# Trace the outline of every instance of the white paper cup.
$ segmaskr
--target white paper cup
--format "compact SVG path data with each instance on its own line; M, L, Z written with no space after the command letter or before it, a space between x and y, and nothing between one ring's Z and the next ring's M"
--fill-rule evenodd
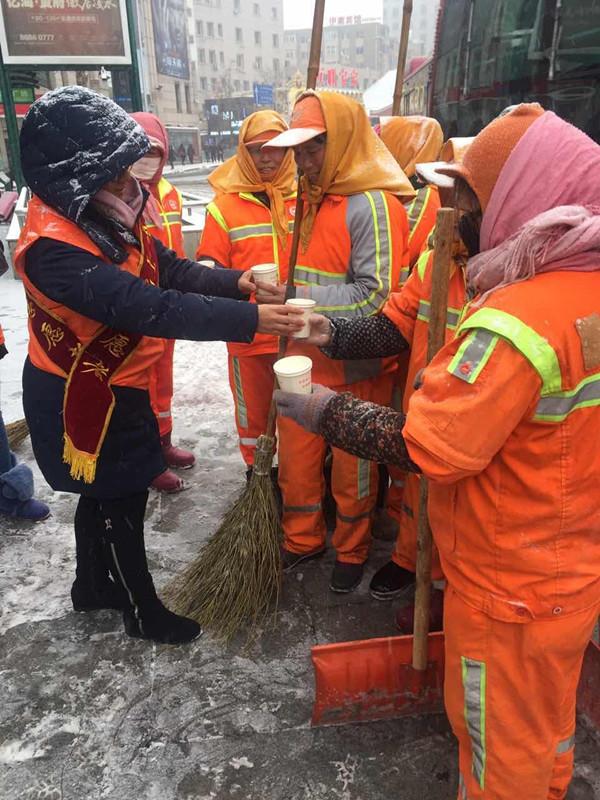
M301 394L311 394L312 388L311 372L312 368L312 361L308 356L295 355L283 358L275 362L274 369L280 389L284 391Z
M213 269L215 268L215 262L212 260L208 259L204 259L197 262L198 263L203 266Z
M303 327L300 331L293 333L291 338L298 339L308 338L310 334L310 317L313 312L316 305L316 300L305 298L291 298L286 301L286 305L288 304L303 310Z
M258 280L269 283L278 284L279 278L279 274L278 265L270 263L268 264L263 264L252 266L251 271L255 281Z

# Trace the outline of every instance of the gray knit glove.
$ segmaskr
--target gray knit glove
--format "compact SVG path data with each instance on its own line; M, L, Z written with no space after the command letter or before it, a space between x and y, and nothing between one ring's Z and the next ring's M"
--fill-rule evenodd
M289 418L312 433L319 433L321 416L325 408L337 393L319 384L312 384L312 394L300 394L276 390L274 395L279 415Z

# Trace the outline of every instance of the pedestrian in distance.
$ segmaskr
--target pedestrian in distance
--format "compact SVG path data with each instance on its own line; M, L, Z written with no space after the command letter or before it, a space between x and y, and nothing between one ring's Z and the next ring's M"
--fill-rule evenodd
M29 315L29 349L23 376L23 403L36 459L51 488L79 495L75 518L77 572L71 594L74 610L121 609L127 635L173 644L190 641L200 634L198 623L171 613L159 600L147 565L144 541L144 517L150 483L166 469L158 427L148 396L149 371L163 353L163 338L251 341L256 333L289 334L302 325L282 306L269 313L244 300L253 288L249 273L212 269L180 258L144 229L142 216L147 196L129 170L152 148L147 136L134 120L110 99L81 87L66 87L47 93L31 106L21 126L22 171L33 195L16 250L15 263L27 295Z
M168 155L168 159L171 170L175 169L174 168L175 155L175 151L173 145L169 144Z
M187 154L189 161L190 165L194 163L195 153L192 143L189 143L187 147Z
M565 799L573 771L577 690L584 654L600 613L600 214L597 200L600 171L600 147L579 130L536 104L520 104L490 123L469 146L462 164L448 165L443 172L455 178L455 205L461 214L458 229L469 256L466 274L471 301L459 322L456 337L439 352L423 373L421 388L412 395L406 415L316 386L312 395L278 394L280 413L357 455L396 464L429 479L429 518L447 582L444 606L446 711L459 743L460 799ZM403 346L400 330L383 317L360 329L317 316L312 340L334 349L381 355Z
M148 194L143 220L146 231L161 241L163 245L176 253L179 258L185 258L182 222L182 198L178 190L162 176L168 148L168 136L165 127L156 115L146 112L139 112L131 115L148 136L152 148L130 170ZM190 469L196 461L193 453L175 446L172 442L173 419L172 415L174 339L164 339L164 353L154 364L149 373L149 385L150 401L158 423L162 450L167 469L152 481L151 487L159 491L175 494L185 488L184 482L172 469Z
M185 146L182 142L177 149L177 154L181 162L181 166L185 165L186 154L186 150Z

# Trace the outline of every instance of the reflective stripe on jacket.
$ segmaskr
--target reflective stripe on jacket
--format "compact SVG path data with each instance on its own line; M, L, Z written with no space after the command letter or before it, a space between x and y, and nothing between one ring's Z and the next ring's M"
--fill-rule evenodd
M480 308L471 308L459 326L457 339L442 350L425 372L423 386L411 399L404 433L411 456L431 481L429 513L447 580L468 603L501 621L524 622L576 613L600 601L600 318L598 311L600 272L581 273L564 271L540 275L494 292Z
M294 277L298 297L307 297L316 300L318 310L332 317L370 316L381 312L391 292L399 287L400 270L407 263L408 223L405 209L396 197L381 191L370 191L348 196L326 195L317 213L309 245L306 252L299 251ZM397 359L375 359L356 361L337 361L329 359L317 348L304 346L297 341L290 341L288 352L307 354L313 361L313 380L331 386L351 384L396 368Z
M162 223L162 229L150 221L145 223L146 230L159 240L167 247L177 253L179 257L185 258L185 253L182 226L182 199L179 190L166 179L162 177L153 189L152 193L158 204Z
M286 202L289 218L289 234L286 246L282 248L275 231L270 210L260 200L250 193L220 195L207 206L205 225L196 254L197 258L212 258L225 267L246 270L255 265L274 262L279 268L279 281L283 284L287 279L287 269L293 229L293 212L295 208L295 197L290 197ZM230 355L243 356L278 352L278 337L258 333L251 344L228 343Z
M418 189L416 196L406 208L409 222L409 271L414 266L427 245L428 239L436 224L437 212L441 206L438 188L430 185ZM408 273L401 275L401 283L405 283Z
M84 346L96 335L102 324L48 298L30 282L25 272L25 253L40 238L46 238L72 245L92 254L101 260L105 260L100 250L85 233L82 229L34 196L29 204L27 217L15 250L15 263L17 271L22 278L25 288L39 304L65 323ZM144 336L132 354L110 380L113 385L147 389L148 383L148 369L162 355L164 347L161 339ZM63 377L63 373L37 341L30 328L28 353L33 365L46 372ZM141 272L142 262L140 251L127 244L128 259L117 267L137 276ZM48 349L52 346L49 342Z

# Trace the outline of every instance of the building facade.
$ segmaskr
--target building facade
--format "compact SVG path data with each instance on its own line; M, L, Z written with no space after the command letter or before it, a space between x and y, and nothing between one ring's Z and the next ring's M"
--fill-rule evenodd
M191 11L188 41L191 61L199 103L208 99L252 95L254 83L279 87L283 81L283 0L188 0L188 7Z
M381 22L376 20L364 20L359 16L329 17L328 24L324 28L321 55L321 67L317 84L318 88L327 88L359 95L385 72L389 65L390 53L387 30ZM311 28L305 29L291 29L285 31L285 72L287 81L293 81L298 72L304 78L307 72L311 35Z
M439 0L413 0L413 8L409 39L408 57L423 56L432 55L434 42L439 4ZM401 30L404 0L383 0L383 21L389 31L391 45L394 51L398 52Z

